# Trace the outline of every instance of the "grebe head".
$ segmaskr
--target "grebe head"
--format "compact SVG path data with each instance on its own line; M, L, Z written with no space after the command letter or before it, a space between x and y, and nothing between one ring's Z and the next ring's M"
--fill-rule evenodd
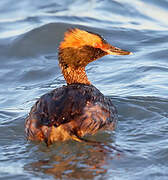
M111 45L100 36L100 35L90 32L75 28L76 29L71 29L66 32L65 31L64 40L60 43L59 50L59 64L61 68L65 78L68 84L75 83L82 83L89 84L91 83L87 80L87 75L86 78L83 76L81 76L85 79L85 83L84 81L79 82L79 79L74 81L72 79L73 77L71 76L78 76L76 75L70 75L73 74L69 72L74 71L80 70L79 71L78 73L82 73L83 70L84 71L87 64L103 56L108 55L128 55L133 53L123 50L122 50ZM67 77L69 74L71 77ZM69 83L70 78L71 80Z

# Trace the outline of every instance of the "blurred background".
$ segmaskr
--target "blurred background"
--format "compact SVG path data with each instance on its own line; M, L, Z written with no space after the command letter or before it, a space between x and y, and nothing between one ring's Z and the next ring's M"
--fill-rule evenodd
M140 180L144 179L167 180L168 174L168 168L167 164L168 158L168 80L168 36L167 32L168 26L168 0L159 1L151 0L71 0L50 0L46 1L42 0L24 0L20 1L8 0L1 0L0 3L0 153L0 179L88 179ZM106 142L106 146L98 147L71 141L60 143L59 142L48 148L42 143L37 143L27 142L24 133L24 121L31 107L40 96L51 90L66 84L58 66L57 55L58 47L66 28L77 27L97 33L101 35L111 44L120 48L133 52L133 56L106 56L88 65L87 72L90 81L105 95L111 98L118 111L119 120L117 128L115 132L101 132L88 138L99 141Z

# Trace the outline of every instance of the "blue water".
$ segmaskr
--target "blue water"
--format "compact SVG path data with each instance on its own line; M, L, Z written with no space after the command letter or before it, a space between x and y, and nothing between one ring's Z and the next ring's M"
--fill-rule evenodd
M0 102L0 179L16 179L20 180L29 179L91 179L124 180L168 180L168 174L168 83L167 79L168 75L168 36L167 32L168 26L168 0L159 1L131 0L65 0L53 1L55 0L42 1L24 0L15 2L11 0L0 0ZM133 56L106 56L92 63L87 66L87 73L90 81L105 95L111 98L118 110L119 121L118 126L115 132L101 132L88 138L99 141L106 142L105 146L100 148L82 143L70 141L63 143L59 142L48 148L42 143L27 142L24 133L24 120L28 113L31 107L40 96L53 89L62 86L65 82L58 66L57 58L58 46L63 37L64 31L71 27L79 27L100 34L109 42L113 45L129 51L133 52Z

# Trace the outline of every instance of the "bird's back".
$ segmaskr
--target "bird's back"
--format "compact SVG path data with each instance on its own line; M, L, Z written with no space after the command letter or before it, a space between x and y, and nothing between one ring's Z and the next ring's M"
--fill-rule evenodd
M117 121L117 115L116 110L110 99L105 97L97 88L92 85L78 84L72 84L70 85L64 86L56 89L42 96L36 103L32 108L26 121L26 132L28 139L35 140L43 140L47 142L49 141L66 140L75 137L73 136L81 137L87 134L93 134L101 129L114 129Z

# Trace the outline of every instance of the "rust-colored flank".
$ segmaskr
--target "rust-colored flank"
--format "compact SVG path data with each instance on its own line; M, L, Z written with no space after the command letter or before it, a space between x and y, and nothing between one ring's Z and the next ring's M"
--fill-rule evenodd
M75 28L67 31L64 36L64 40L60 43L58 56L59 64L67 84L48 93L39 98L39 99L32 108L25 122L25 131L28 140L43 141L48 145L49 145L56 141L65 141L70 139L78 141L88 141L82 138L87 134L94 134L100 130L114 130L117 120L117 115L116 110L110 98L105 97L97 88L93 86L86 75L85 68L89 63L106 55L128 55L132 53L122 50L111 45L99 35L94 33Z

